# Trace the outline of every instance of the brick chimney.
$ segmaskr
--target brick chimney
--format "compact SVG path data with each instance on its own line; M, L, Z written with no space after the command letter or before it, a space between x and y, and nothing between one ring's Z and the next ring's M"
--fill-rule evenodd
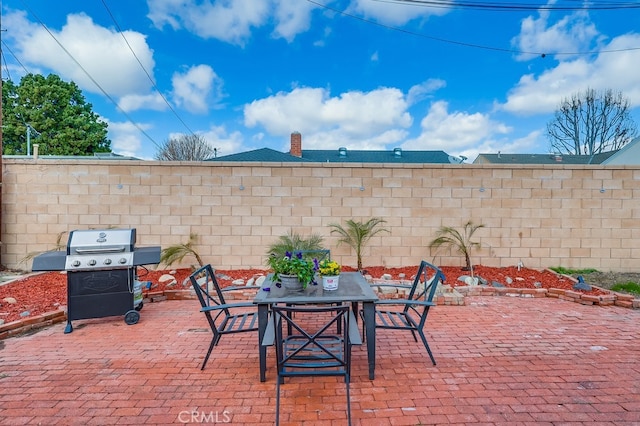
M298 132L294 132L291 134L290 145L290 154L297 157L302 157L302 147L301 134Z

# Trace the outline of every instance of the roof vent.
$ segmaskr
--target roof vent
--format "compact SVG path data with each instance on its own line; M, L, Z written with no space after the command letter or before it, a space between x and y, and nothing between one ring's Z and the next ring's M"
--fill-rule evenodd
M402 157L402 149L400 148L394 148L393 153L396 158Z
M347 155L347 148L345 147L341 147L338 149L338 153L340 157L346 157Z

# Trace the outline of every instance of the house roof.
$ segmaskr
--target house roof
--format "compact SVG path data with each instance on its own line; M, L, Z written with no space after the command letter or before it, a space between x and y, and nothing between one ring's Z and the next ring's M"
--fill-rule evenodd
M210 159L208 161L236 161L259 162L298 162L365 163L433 163L442 164L461 163L460 159L453 157L442 151L405 151L398 148L390 151L350 150L343 148L335 150L302 150L302 157L298 157L288 153L284 153L267 148L254 150Z
M616 152L602 163L604 165L636 165L640 164L640 137L636 137Z
M593 155L593 157L586 155L531 154L510 154L506 153L488 154L479 154L473 162L475 164L565 164L601 164L618 151L611 151Z
M206 161L226 161L249 162L299 162L308 161L308 160L293 156L288 153L285 153L268 148L261 148L259 149L212 158L211 158Z

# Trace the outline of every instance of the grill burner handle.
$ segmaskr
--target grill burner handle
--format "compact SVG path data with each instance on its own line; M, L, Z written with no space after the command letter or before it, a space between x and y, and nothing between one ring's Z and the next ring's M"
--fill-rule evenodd
M79 254L96 254L111 253L115 253L124 252L126 248L122 247L117 248L109 247L110 248L106 248L80 249L75 249L75 252Z

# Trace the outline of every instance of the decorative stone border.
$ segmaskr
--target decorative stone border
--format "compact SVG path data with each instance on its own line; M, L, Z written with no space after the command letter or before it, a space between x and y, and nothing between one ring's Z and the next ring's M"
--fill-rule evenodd
M499 288L484 285L452 287L448 285L442 285L436 290L435 301L437 305L466 305L466 298L476 296L502 296L532 298L549 297L556 298L586 305L613 306L634 309L640 309L640 299L631 295L619 293L593 286L610 294L597 296L585 294L576 291L552 288L548 289L527 289L503 287ZM0 325L0 340L22 334L60 322L66 321L66 312L62 309ZM143 301L146 304L169 300L197 300L196 296L192 289L182 289L180 290L169 290L147 293ZM238 289L224 294L230 300L251 300L255 295L256 287L244 289L240 287ZM367 276L367 280L374 288L377 283L394 284L410 284L408 280L389 280L377 279ZM401 298L405 294L401 291L378 292L379 296L384 299Z

